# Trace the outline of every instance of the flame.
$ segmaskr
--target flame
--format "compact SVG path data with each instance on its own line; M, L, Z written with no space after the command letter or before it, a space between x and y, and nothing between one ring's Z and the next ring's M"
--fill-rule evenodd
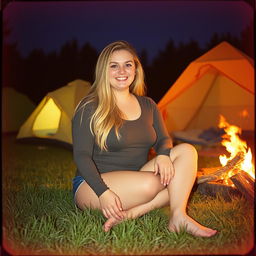
M223 138L221 144L226 147L226 149L230 154L229 158L225 154L219 156L219 159L222 166L226 165L228 161L235 157L238 152L243 152L245 156L243 161L238 167L238 169L240 169L246 172L252 177L255 179L255 176L254 167L252 163L252 157L251 148L247 149L247 143L239 138L239 136L242 132L241 128L238 127L234 125L230 125L222 115L220 115L219 128L223 128L226 133L222 136ZM225 183L229 185L233 185L229 178L233 175L235 175L238 170L236 168L236 171L230 171L222 176L221 178L223 179Z

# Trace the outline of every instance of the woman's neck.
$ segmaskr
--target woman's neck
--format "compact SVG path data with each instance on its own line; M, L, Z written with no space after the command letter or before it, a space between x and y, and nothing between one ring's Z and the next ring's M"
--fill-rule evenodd
M117 105L121 103L124 103L130 100L132 100L130 99L134 96L128 91L130 90L124 90L126 91L122 91L114 92L115 97Z

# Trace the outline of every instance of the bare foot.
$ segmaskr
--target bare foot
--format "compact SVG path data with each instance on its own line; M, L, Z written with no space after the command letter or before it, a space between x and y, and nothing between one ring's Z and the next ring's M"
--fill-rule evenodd
M179 232L181 228L185 228L187 232L195 236L204 237L210 237L216 234L218 230L214 230L201 225L202 224L200 224L187 215L182 213L180 214L173 215L169 222L169 226L168 227L171 232Z
M124 220L119 220L115 218L108 218L110 219L106 219L108 220L104 223L103 228L104 231L107 232L114 226L122 222Z
M119 220L115 218L110 218L104 223L103 228L104 231L107 232L114 226L120 223L125 220L131 219L135 219L145 214L151 210L150 205L144 204L145 205L140 205L125 211L125 216L126 216L124 220Z

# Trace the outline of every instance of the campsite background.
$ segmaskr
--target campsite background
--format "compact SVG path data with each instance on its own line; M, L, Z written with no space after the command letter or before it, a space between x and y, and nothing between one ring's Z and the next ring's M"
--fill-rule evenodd
M37 105L47 93L61 87L78 78L88 81L93 82L95 64L99 53L106 44L118 39L126 40L132 43L137 50L143 64L149 96L158 102L179 76L190 62L221 42L226 41L253 58L254 54L253 41L253 6L252 1L135 1L117 1L113 2L109 1L63 2L29 2L15 1L6 5L3 11L3 77L2 86L11 87L26 95ZM84 22L90 18L90 25Z
M99 53L105 45L115 40L123 39L132 43L140 55L145 72L148 95L158 103L174 83L190 63L224 41L232 44L221 43L226 47L223 54L226 65L239 73L239 77L252 79L253 64L240 51L254 59L253 34L253 1L92 1L80 2L62 1L50 2L10 1L3 1L2 92L2 170L3 218L2 255L144 255L148 254L163 255L210 255L236 254L245 255L251 249L254 254L254 205L239 194L224 198L219 190L215 196L202 195L195 185L188 207L189 214L202 224L217 229L220 234L210 239L204 239L192 236L182 231L178 234L168 232L167 227L169 211L168 207L153 211L140 218L121 223L109 233L102 232L102 226L105 220L99 211L89 209L81 211L74 205L71 181L75 174L76 168L71 151L59 146L63 138L71 140L71 119L77 98L85 94L89 87L88 83L93 81L95 63ZM217 154L222 153L221 148L214 145L213 151L199 150L199 168L215 167L220 165ZM42 138L31 143L17 136L17 132L21 133L22 128ZM44 125L48 122L58 124L53 128L56 133L35 125L39 123ZM229 60L239 64L244 64L241 69L229 64ZM232 93L239 91L230 89L227 96L234 99ZM47 138L60 142L47 144ZM254 139L248 144L253 148ZM219 61L223 60L222 51L220 55ZM195 99L200 104L198 94ZM192 109L190 99L188 108ZM216 77L223 74L220 70ZM240 83L235 89L242 88ZM247 98L237 94L243 100ZM197 145L197 150L203 147Z

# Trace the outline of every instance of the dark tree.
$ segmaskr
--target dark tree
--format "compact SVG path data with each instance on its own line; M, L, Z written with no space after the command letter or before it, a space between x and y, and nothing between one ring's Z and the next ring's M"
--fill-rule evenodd
M251 21L249 25L241 32L241 47L243 50L249 57L254 58L254 34L253 25L253 21Z
M240 38L233 36L229 33L220 34L216 33L214 33L210 40L206 45L205 49L204 50L205 52L211 49L219 44L224 41L226 41L236 48L241 49L241 42Z
M144 49L138 54L141 62L144 69L146 69L148 65L148 54L146 49Z
M170 88L187 66L190 62L199 57L203 53L199 46L197 42L192 40L186 44L181 43L176 47L173 40L170 40L167 44L165 49L159 53L159 54L154 60L151 66L148 70L148 95L158 102Z
M59 82L59 86L63 86L71 81L72 81L78 78L77 75L77 71L79 67L78 63L79 59L79 50L78 45L76 40L72 40L63 45L60 51L60 52L58 60L58 65L56 68L56 72Z
M98 56L98 53L95 48L92 47L89 43L85 43L81 49L79 53L79 57L78 68L77 73L79 77L83 79L92 83L94 80L94 73L97 60Z
M47 71L47 63L45 53L40 49L34 49L29 55L26 59L25 62L24 73L25 77L24 78L23 88L22 92L29 96L32 99L37 103L41 100L43 96L47 93L49 88L47 85L48 85L47 80L48 79L46 71Z
M176 50L173 40L170 40L167 44L164 50L159 52L158 56L153 60L152 64L148 69L147 75L148 95L154 99L157 103L160 100L163 95L163 94L171 84L173 80L173 72L175 68Z
M59 62L59 57L56 52L55 50L47 55L45 61L46 61L45 68L46 81L44 94L49 93L47 92L52 91L63 85L59 83L61 82L60 80L61 72L59 72L59 66L58 68ZM42 92L41 98L42 97L44 96Z
M9 37L11 33L11 29L8 24L8 21L4 20L3 23L3 46L2 65L3 63L2 70L2 85L6 87L12 87L20 91L22 90L22 86L21 86L23 79L24 70L23 69L24 65L24 61L21 56L17 48L17 42L11 43L8 42L8 37Z

